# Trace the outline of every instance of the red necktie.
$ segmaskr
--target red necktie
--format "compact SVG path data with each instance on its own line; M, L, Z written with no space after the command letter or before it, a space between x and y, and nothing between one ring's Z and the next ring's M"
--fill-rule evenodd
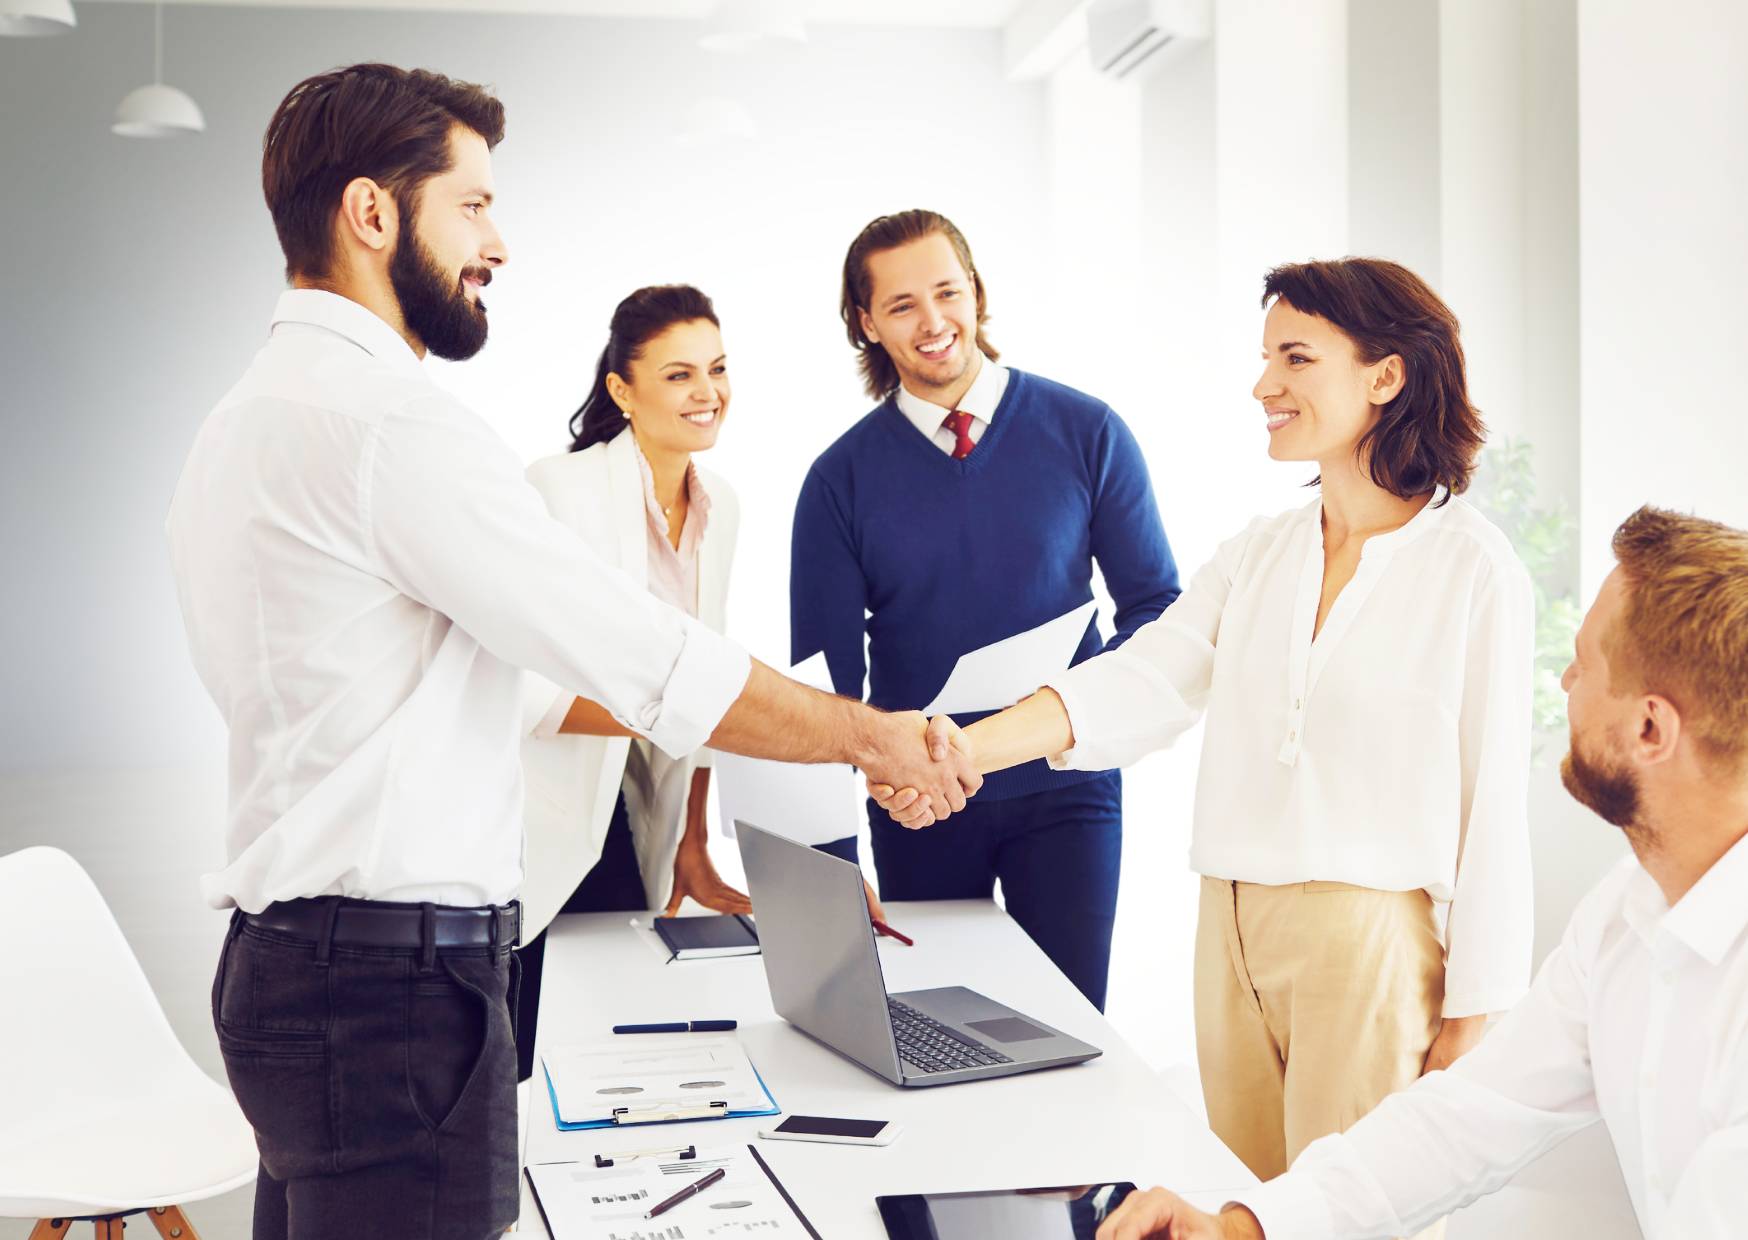
M973 416L958 410L952 410L945 418L942 425L953 432L956 438L956 444L952 454L953 459L962 460L970 454L975 445L969 434Z

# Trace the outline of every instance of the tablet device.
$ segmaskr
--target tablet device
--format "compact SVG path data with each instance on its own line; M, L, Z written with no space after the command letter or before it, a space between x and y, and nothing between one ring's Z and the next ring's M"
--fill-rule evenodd
M1115 1182L1064 1187L952 1193L882 1196L875 1199L890 1240L1094 1240L1098 1226L1136 1188L1132 1182Z

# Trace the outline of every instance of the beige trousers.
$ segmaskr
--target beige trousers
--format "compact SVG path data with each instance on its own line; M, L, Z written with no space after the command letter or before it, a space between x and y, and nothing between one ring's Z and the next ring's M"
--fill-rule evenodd
M1200 1073L1212 1130L1264 1181L1283 1173L1302 1150L1318 1137L1346 1130L1389 1094L1416 1081L1440 1024L1444 982L1444 955L1430 897L1423 891L1387 892L1330 882L1269 886L1202 878L1195 960L1195 1016ZM1426 1240L1443 1235L1443 1222L1420 1234Z

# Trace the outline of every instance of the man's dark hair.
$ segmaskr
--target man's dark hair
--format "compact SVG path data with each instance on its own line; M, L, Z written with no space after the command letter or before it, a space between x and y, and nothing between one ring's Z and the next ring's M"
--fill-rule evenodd
M840 302L840 311L849 341L859 354L858 363L868 395L881 400L900 386L899 374L884 347L866 337L858 312L868 309L873 285L867 259L874 253L890 250L937 233L946 237L974 286L977 317L976 346L990 361L999 360L999 352L988 342L983 328L988 319L985 287L973 261L968 243L952 221L934 211L914 209L875 218L853 241L845 257Z
M409 70L367 62L309 77L292 88L270 120L263 141L262 177L264 194L286 259L287 279L328 277L333 259L333 220L346 184L365 176L390 190L408 222L416 212L422 184L452 167L449 134L457 124L480 135L492 149L504 138L504 105L482 87L423 70Z
M1469 402L1458 321L1446 304L1413 272L1394 262L1369 257L1279 265L1267 274L1261 304L1266 308L1276 297L1302 312L1327 320L1353 341L1361 364L1371 365L1395 353L1405 366L1402 390L1380 410L1379 418L1358 443L1359 456L1374 483L1399 498L1414 498L1442 485L1455 495L1466 489L1485 435L1479 411Z

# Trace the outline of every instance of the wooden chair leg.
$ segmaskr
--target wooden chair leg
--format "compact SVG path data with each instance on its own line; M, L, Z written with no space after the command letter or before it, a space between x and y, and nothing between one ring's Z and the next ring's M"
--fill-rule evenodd
M60 1240L65 1236L71 1225L71 1219L42 1219L38 1220L29 1236L29 1240Z
M123 1240L123 1232L124 1224L122 1218L93 1219L95 1240Z
M199 1240L198 1234L179 1207L174 1205L149 1209L146 1214L160 1235L168 1240Z

